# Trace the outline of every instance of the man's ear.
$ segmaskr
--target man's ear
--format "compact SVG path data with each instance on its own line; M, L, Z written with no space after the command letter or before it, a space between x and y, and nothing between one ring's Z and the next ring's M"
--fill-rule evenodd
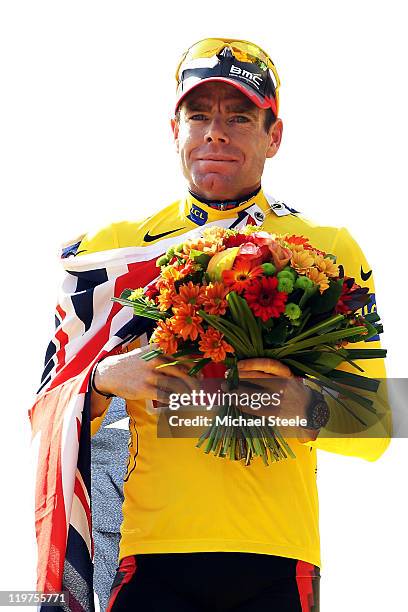
M179 142L178 138L179 132L179 122L176 118L172 118L171 121L171 128L173 133L174 141L176 148L177 154L179 151Z
M279 149L282 140L283 124L282 120L278 117L271 126L268 134L269 138L269 144L266 155L267 158L271 158L275 156Z

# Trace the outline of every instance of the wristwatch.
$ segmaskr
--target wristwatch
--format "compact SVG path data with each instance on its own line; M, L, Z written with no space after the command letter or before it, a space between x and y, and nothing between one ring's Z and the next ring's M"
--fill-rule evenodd
M308 429L317 430L325 426L330 418L330 411L323 395L314 389L310 389L311 393L311 397L309 403L306 408L306 417L307 423L304 427Z

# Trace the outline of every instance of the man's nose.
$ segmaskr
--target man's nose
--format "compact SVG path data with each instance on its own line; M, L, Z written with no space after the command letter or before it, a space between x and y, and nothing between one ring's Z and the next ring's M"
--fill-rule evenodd
M220 141L218 142L228 143L229 139L227 131L227 127L224 122L220 116L215 116L217 117L212 117L208 123L206 132L205 137L206 142L213 142Z

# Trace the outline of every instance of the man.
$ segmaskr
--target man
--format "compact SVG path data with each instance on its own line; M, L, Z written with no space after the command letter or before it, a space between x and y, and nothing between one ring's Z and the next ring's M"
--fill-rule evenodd
M111 330L87 358L92 367L90 406L93 433L98 430L113 396L124 398L130 419L129 459L124 484L124 498L118 570L112 588L108 609L116 612L138 606L145 611L170 611L225 610L248 612L264 607L281 611L319 611L319 582L320 552L316 479L316 448L376 460L387 447L388 437L365 439L329 439L318 435L330 417L324 400L306 389L298 397L298 413L307 419L306 434L292 441L297 459L282 461L267 468L255 461L249 466L203 454L192 439L157 438L157 415L148 410L163 384L170 389L192 388L195 383L187 374L187 368L179 365L156 368L171 361L162 356L146 362L141 358L151 330L145 325L124 333ZM116 223L86 235L65 251L68 271L78 279L87 267L86 289L93 292L88 307L95 315L98 299L105 327L121 314L107 306L113 290L147 285L158 275L153 262L170 247L185 240L206 224L238 228L250 223L271 232L306 235L319 249L336 254L347 270L359 280L361 271L369 269L363 254L345 228L318 227L302 218L296 211L262 193L261 180L265 160L276 155L281 142L283 123L279 117L278 76L269 55L251 43L226 39L208 39L190 47L177 68L177 100L172 126L176 148L189 189L185 197L142 221ZM252 359L239 362L241 377L267 373L272 376L291 377L288 367L271 359ZM383 363L367 366L365 375L384 377ZM94 323L87 312L77 307L87 334ZM125 282L108 285L111 278L120 279L128 271ZM371 273L369 280L374 305L374 287ZM110 273L104 273L106 260L111 264ZM76 286L74 296L86 285ZM132 272L135 284L128 284Z

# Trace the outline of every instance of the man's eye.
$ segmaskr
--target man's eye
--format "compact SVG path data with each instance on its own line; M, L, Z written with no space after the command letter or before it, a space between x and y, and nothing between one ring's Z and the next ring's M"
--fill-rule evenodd
M206 116L202 114L196 114L190 117L191 120L200 121L205 120Z
M232 121L234 121L240 123L245 123L249 121L249 118L245 116L242 116L239 115L232 117Z

